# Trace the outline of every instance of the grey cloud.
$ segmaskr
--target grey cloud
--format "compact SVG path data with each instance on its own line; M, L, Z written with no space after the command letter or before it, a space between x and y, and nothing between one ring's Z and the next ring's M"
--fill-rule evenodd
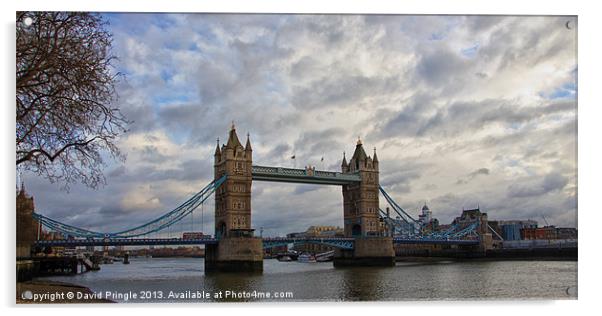
M293 86L292 104L301 109L312 109L320 107L337 106L347 106L359 103L366 97L385 93L389 93L401 86L401 78L397 76L379 77L372 77L352 75L343 75L335 68L330 72L328 76L313 81L309 86ZM342 68L341 64L338 68Z
M303 194L307 192L318 190L320 187L317 185L298 185L293 192L295 194Z
M380 164L380 185L384 187L387 192L393 192L408 193L412 191L412 187L411 182L414 180L419 179L424 171L428 166L429 164L413 162L410 160L404 160L396 162L382 161Z
M472 177L479 175L488 175L490 173L489 169L485 168L481 168L477 170L476 170L468 175Z
M480 168L476 170L457 180L456 184L465 184L467 183L476 177L480 175L488 175L490 174L490 170L487 168Z
M444 87L448 90L450 86L456 86L452 83L462 82L462 78L469 75L468 71L470 71L469 62L465 59L461 58L457 53L454 53L446 49L439 49L422 56L420 61L416 69L418 76L436 89L440 89Z
M525 107L506 100L495 100L491 99L478 102L457 102L444 107L438 108L434 114L428 114L426 109L427 105L419 105L415 100L385 123L378 125L374 132L378 135L383 136L391 135L394 131L407 136L434 136L453 137L463 133L471 133L491 124L498 123L506 125L526 123L543 117L559 113L575 112L573 101L554 101L546 105Z
M183 161L171 168L164 169L151 165L146 165L138 167L130 172L126 176L128 181L144 183L167 180L194 181L212 178L213 172L212 163L209 157L208 159L193 159Z
M551 173L547 175L541 180L529 181L525 184L521 183L513 184L508 187L507 197L518 197L522 198L527 197L534 197L538 196L543 195L552 191L563 189L568 183L568 179L564 176L560 174L556 173Z
M291 65L290 74L293 78L305 77L309 76L315 73L319 70L319 65L313 56L304 56L298 61Z
M141 154L142 160L142 161L154 163L158 163L167 161L169 158L168 156L161 153L159 151L157 147L152 145L146 145L140 149L139 150Z
M326 153L331 152L333 148L340 147L338 148L343 148L343 144L340 139L344 132L341 128L329 128L322 130L305 132L294 142L294 149L296 150L296 154L308 157L321 157Z
M111 177L118 177L126 173L126 167L123 165L121 165L109 171L108 176Z
M574 49L575 45L575 36L563 26L567 19L566 17L535 17L531 19L521 19L517 17L512 17L502 21L503 27L499 27L490 35L489 44L481 47L479 53L482 56L488 61L499 60L497 71L517 66L518 64L533 67L554 57L563 52ZM517 36L517 30L520 30L520 36Z
M504 21L508 17L502 16L494 16L489 15L485 16L468 16L463 19L467 28L474 32L484 32L489 30Z

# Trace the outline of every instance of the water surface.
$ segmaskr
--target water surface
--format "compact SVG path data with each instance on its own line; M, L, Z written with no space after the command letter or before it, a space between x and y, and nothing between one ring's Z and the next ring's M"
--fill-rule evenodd
M104 295L107 291L125 295L112 298L119 302L191 302L216 301L371 301L477 299L575 299L577 295L577 261L471 261L409 262L397 263L395 267L377 268L372 267L334 268L332 262L318 263L281 262L274 260L264 260L264 274L242 274L220 273L205 275L203 270L204 262L202 258L132 258L129 266L118 262L101 266L101 270L78 275L43 278L82 285ZM129 293L136 293L138 298L124 297ZM185 298L168 298L170 293ZM192 294L209 297L191 298ZM285 298L273 298L276 294ZM225 297L227 290L231 297Z

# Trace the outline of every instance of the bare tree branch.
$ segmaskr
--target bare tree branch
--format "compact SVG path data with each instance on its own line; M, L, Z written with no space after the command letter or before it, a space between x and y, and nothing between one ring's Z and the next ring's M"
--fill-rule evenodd
M118 109L110 106L116 99L115 84L120 74L115 71L111 63L116 57L111 54L112 36L105 28L107 24L100 15L80 12L17 12L16 56L17 60L16 77L16 166L34 172L53 181L65 182L65 187L76 180L94 188L105 182L102 172L106 152L113 158L125 159L114 143L118 135L127 131L128 122ZM25 19L31 19L32 25L25 25Z

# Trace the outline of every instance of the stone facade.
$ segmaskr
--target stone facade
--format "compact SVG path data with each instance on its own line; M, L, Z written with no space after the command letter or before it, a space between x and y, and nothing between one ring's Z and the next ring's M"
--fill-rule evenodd
M252 237L251 214L252 162L252 150L248 134L246 144L243 148L238 138L234 124L229 133L229 137L225 145L219 146L219 139L214 156L214 176L216 180L227 174L226 181L215 190L215 235L219 240L217 244L206 246L205 257L205 271L246 272L263 272L263 247L262 238Z
M37 238L39 223L33 219L33 213L35 208L34 203L34 199L26 194L23 184L17 195L16 200L17 221L16 229L17 235L16 242L17 252L16 256L19 258L27 258L31 256L31 249L33 244Z
M222 272L263 272L263 246L261 238L255 237L226 237L221 239L217 245L207 245L205 253L205 272L217 271Z
M232 125L227 142L220 149L219 140L214 155L214 172L216 180L227 174L227 180L215 191L215 236L218 238L232 236L232 230L251 230L251 197L252 175L252 149L250 143L249 137L247 137L246 147L243 147L238 138L234 125Z
M361 140L358 140L354 153L348 164L344 155L341 169L343 173L354 173L358 172L361 178L361 182L353 184L343 185L342 189L344 204L344 229L346 237L375 236L381 235L382 229L379 220L379 163L375 150L373 158L367 155L364 150Z
M333 263L335 267L356 266L395 266L395 252L393 246L393 242L391 237L359 237L355 239L354 245L354 249L349 250L343 249L336 249L335 252Z

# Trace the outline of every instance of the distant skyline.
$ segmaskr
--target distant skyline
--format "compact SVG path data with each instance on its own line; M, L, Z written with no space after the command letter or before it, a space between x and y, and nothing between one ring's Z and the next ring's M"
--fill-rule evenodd
M145 222L174 208L212 180L215 138L225 141L233 119L241 140L250 132L255 164L292 167L294 153L297 168L311 163L319 169L339 170L343 152L352 153L359 135L369 155L375 146L380 160L380 183L405 210L416 217L425 201L441 223L448 223L464 209L479 207L493 219L531 219L561 226L576 226L576 117L577 65L576 50L577 20L573 17L331 15L157 14L115 14L106 14L114 40L113 53L119 57L116 70L126 75L117 88L120 99L116 105L133 123L118 145L127 155L126 163L110 162L106 169L107 185L95 191L74 183L69 192L60 191L60 186L24 173L23 177L28 192L34 195L37 211L56 220L93 230L114 231ZM311 225L342 225L342 197L340 187L253 182L253 228L264 227L265 236L304 230ZM204 205L204 232L213 233L213 202ZM189 230L189 219L175 229ZM198 230L201 219L198 209L194 221Z

